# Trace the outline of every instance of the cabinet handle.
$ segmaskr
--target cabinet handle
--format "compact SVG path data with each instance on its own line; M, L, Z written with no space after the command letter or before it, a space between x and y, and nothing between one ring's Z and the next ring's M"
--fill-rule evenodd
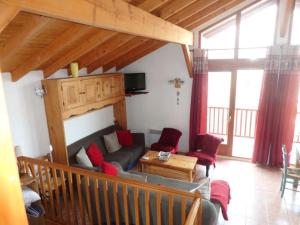
M116 87L112 85L111 88L115 88Z
M79 92L79 94L85 94L87 92Z

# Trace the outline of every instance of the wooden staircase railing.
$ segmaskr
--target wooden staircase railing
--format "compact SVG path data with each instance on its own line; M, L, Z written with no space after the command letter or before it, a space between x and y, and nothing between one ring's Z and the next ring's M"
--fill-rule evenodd
M146 225L150 225L151 216L150 215L150 194L153 198L155 193L155 202L157 219L156 224L161 225L163 224L162 216L167 216L168 224L170 225L175 223L173 214L174 202L180 200L180 224L187 225L201 224L202 214L202 207L201 194L197 192L193 193L183 191L152 184L106 175L98 172L94 172L36 159L25 157L19 157L18 160L21 166L25 168L26 172L36 179L35 189L41 196L43 205L46 212L45 216L47 219L60 224L77 224L75 225L103 224L106 217L106 224L121 224L121 212L120 207L123 207L123 221L126 225L133 224L143 224L140 220L140 207L145 207L145 212L144 217ZM133 193L134 218L130 222L129 193L130 189ZM167 215L162 213L162 198L167 198L168 211ZM139 199L143 190L144 206L141 206ZM127 197L123 198L122 206L118 199L119 193ZM114 207L114 217L112 217L110 206ZM191 203L189 210L187 212L187 201ZM113 197L109 197L109 192L112 192ZM98 192L100 187L103 193ZM100 198L104 204L101 204ZM104 197L103 201L100 196Z

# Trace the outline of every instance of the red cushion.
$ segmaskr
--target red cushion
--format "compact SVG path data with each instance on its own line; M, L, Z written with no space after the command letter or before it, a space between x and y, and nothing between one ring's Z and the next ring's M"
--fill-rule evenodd
M188 156L197 157L198 159L197 163L201 165L210 165L214 163L215 163L215 159L209 155L206 154L201 152L188 152L187 154Z
M101 167L104 161L104 159L103 155L101 151L96 144L90 144L87 151L87 154L90 160L94 167L95 166L99 166Z
M119 143L124 147L131 146L133 145L133 138L130 130L120 130L116 131Z
M118 175L117 174L117 170L116 166L112 164L107 162L103 162L102 167L104 175L105 174L106 174L114 176Z

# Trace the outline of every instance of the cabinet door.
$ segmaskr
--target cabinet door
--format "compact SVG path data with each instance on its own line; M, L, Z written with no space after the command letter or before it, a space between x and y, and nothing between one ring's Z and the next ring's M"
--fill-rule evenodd
M82 105L82 100L80 95L81 85L80 81L78 80L74 81L70 81L62 82L61 87L64 110L67 110L78 107Z
M84 105L85 104L89 104L94 103L100 100L99 87L99 83L97 79L95 78L91 79L86 79L81 81L81 92Z
M112 77L112 86L111 84L112 91L112 95L113 97L117 97L123 95L124 93L124 85L123 76L119 75L117 75Z
M101 99L104 100L105 100L112 97L112 91L111 87L112 85L112 81L111 77L102 77L101 80Z

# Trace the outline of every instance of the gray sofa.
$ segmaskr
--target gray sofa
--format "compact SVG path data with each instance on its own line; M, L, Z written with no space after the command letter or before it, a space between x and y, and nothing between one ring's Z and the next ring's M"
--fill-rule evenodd
M118 163L114 163L118 168L118 176L128 179L132 179L153 184L158 184L191 192L200 191L203 197L202 204L203 202L202 221L201 225L215 225L217 224L220 206L211 202L209 199L210 193L210 185L208 177L204 179L199 183L191 183L163 177L160 176L133 171L128 172L124 171ZM96 197L99 198L100 205L105 206L102 181L99 181L99 196L94 195L94 184L92 181L90 187L93 220L96 225L97 217L95 202ZM150 194L150 217L151 225L157 225L156 202L156 194L152 191ZM139 220L141 225L146 225L145 216L145 202L144 190L139 190L139 213L140 217ZM181 225L181 200L178 198L174 198L173 216L174 214L173 225ZM124 202L122 188L119 184L118 189L118 194L117 198L119 207L120 222L124 225L125 221ZM113 194L113 184L108 181L108 200L113 204L110 204L110 213L111 223L115 224L115 210ZM134 206L133 191L129 186L128 191L129 217L130 224L134 224L135 218ZM172 225L168 223L168 200L167 196L162 196L162 215L161 219L162 225ZM104 207L100 207L101 215L103 225L107 222L105 214ZM187 201L186 208L186 214L190 210L192 203L191 201ZM85 191L83 191L83 195L86 199ZM84 190L83 185L81 190Z
M143 133L132 133L133 137L133 141L134 145L129 147L122 147L119 151L112 153L108 153L104 143L103 136L113 132L119 129L119 127L113 125L98 131L75 142L67 146L69 162L69 165L97 171L101 170L96 167L91 168L87 168L77 164L76 159L76 155L79 150L84 146L86 150L89 145L93 143L97 145L103 153L105 161L110 162L118 162L124 170L127 170L134 167L140 158L144 155L145 151L145 139Z

